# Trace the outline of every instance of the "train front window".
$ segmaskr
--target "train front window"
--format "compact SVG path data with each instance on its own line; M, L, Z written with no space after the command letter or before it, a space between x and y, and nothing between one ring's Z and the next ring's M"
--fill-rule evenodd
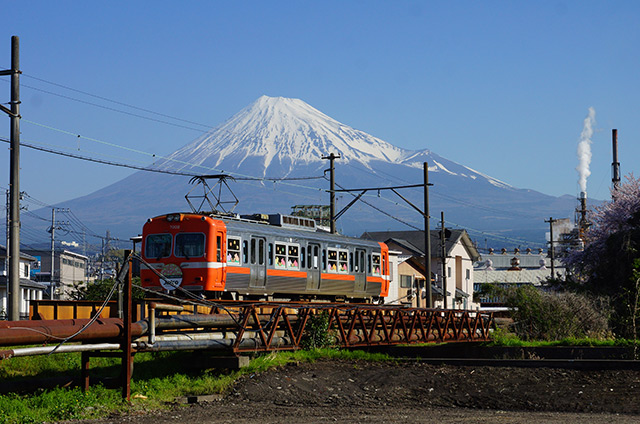
M176 257L185 257L186 259L204 256L205 246L205 236L201 233L180 233L175 236L176 243L174 253Z
M172 238L171 234L152 234L147 236L146 240L145 249L145 257L149 259L159 259L165 257L169 257L171 254L171 250Z

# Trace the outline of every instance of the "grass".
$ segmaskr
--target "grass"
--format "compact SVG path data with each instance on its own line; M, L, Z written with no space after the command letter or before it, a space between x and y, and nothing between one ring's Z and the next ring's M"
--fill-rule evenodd
M263 372L271 368L297 362L311 362L323 359L360 360L373 361L392 361L390 357L380 354L372 354L361 351L352 351L328 349L272 353L254 357L246 367L236 371L219 370L214 367L216 359L214 355L203 352L169 352L136 354L131 385L132 405L122 402L120 389L108 389L101 385L93 385L86 394L79 388L56 388L48 390L40 389L33 393L0 395L0 424L48 422L73 419L86 419L104 417L110 414L131 410L147 410L165 408L178 397L184 396L223 393L241 376ZM46 356L23 357L0 361L0 378L4 381L19 381L24 379L66 376L78 376L80 372L80 354L66 353ZM120 368L120 360L112 358L91 358L91 376L117 376Z

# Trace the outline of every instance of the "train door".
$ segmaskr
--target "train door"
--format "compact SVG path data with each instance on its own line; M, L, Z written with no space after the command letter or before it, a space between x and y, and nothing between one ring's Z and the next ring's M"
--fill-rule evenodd
M366 273L367 267L366 260L366 253L364 249L356 249L355 256L355 267L354 265L355 284L354 291L357 293L365 291L366 287Z
M261 237L251 237L250 241L249 254L250 281L249 286L253 288L264 288L266 284L266 239Z
M307 275L307 290L319 290L320 286L321 278L320 251L320 245L315 243L309 243L307 249L307 264L308 268Z

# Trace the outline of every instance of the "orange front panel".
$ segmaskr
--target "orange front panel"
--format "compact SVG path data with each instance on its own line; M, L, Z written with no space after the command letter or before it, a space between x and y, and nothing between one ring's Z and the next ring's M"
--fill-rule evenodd
M224 290L226 272L225 268L226 248L226 225L222 221L198 214L173 214L173 216L180 216L179 220L168 221L165 215L149 220L144 226L142 251L145 255L147 236L154 234L169 234L173 239L170 252L159 258L154 257L144 258L150 263L161 273L168 266L175 270L174 274L181 275L182 281L180 285L184 288L191 286L201 287L206 291ZM195 233L204 234L204 253L196 257L185 255L176 256L175 247L176 234ZM161 286L159 278L154 271L143 268L141 270L142 285L146 287L152 286L157 287Z

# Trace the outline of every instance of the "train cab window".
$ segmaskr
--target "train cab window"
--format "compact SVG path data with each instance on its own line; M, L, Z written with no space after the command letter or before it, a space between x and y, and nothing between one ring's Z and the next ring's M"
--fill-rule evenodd
M145 257L149 259L159 259L165 257L169 257L171 254L172 237L171 234L152 234L147 236L145 246Z
M177 257L185 257L186 259L204 256L205 248L205 235L202 233L180 233L175 236L175 242L174 255Z
M273 257L274 259L273 252L273 243L268 243L268 257L267 255L268 264L269 266L273 266Z
M305 262L306 255L305 252L305 247L301 247L300 258L300 268L303 269L306 267Z
M288 246L287 257L287 268L292 269L299 269L299 246L297 245L290 245Z
M227 244L227 264L234 265L240 265L240 239L233 237L228 237Z
M276 268L285 269L286 267L286 262L287 258L286 255L286 245L282 243L275 243L275 264Z
M376 276L380 276L381 274L381 258L380 254L376 253L372 254L372 263L373 267L372 274Z
M242 251L242 260L244 264L248 263L248 244L247 240L243 240L242 245L243 246Z

